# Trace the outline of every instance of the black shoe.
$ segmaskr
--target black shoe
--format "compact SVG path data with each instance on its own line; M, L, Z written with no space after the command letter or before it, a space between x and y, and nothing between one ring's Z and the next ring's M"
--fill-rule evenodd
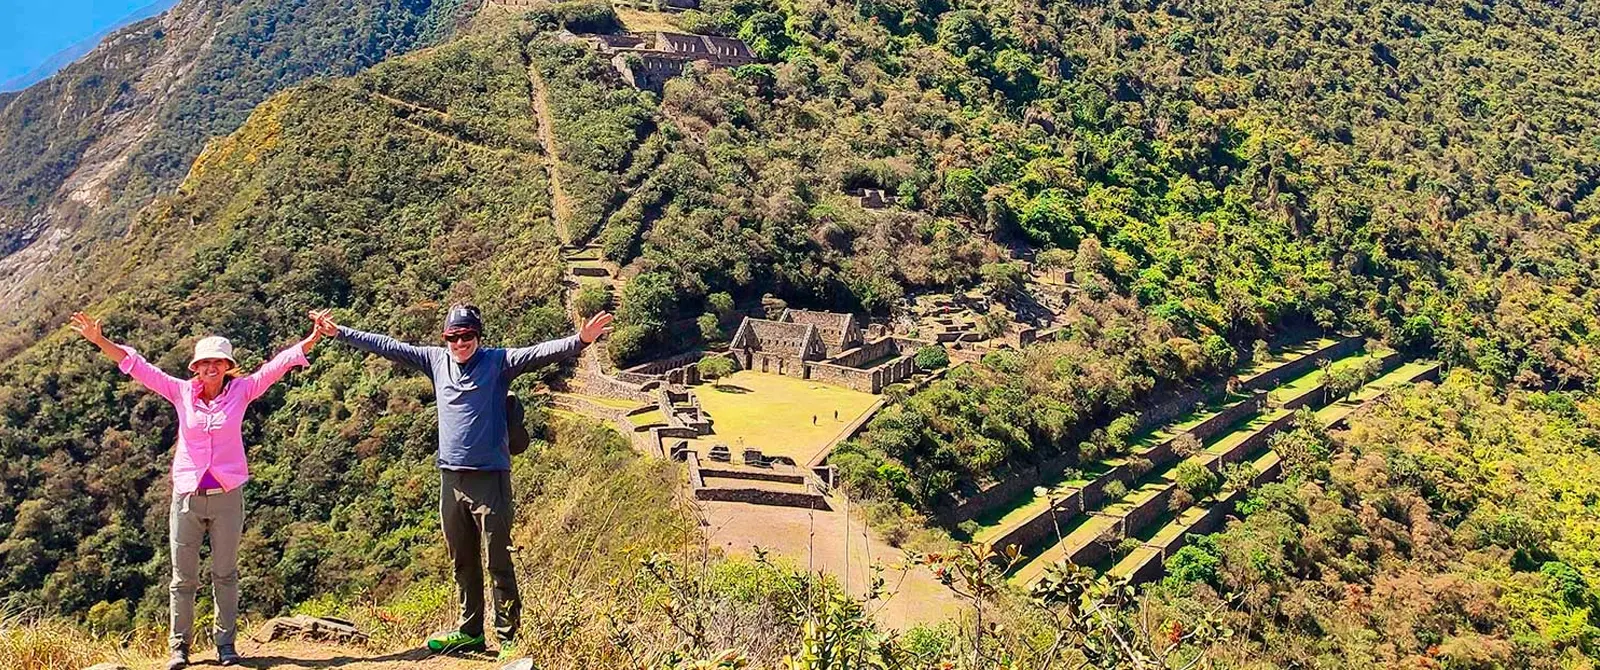
M189 664L188 649L184 647L172 649L168 662L166 666L167 670L180 670L184 668Z
M218 645L217 650L219 664L223 666L233 666L239 664L241 657L237 652L233 644L227 644L223 645Z

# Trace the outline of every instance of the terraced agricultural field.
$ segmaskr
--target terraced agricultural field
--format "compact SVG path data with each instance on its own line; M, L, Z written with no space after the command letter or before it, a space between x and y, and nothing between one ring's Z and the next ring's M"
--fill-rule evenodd
M1059 536L1048 534L1045 547L1023 547L1027 559L1011 577L1024 585L1037 580L1048 566L1065 559L1081 565L1098 565L1115 570L1113 548L1127 536L1139 539L1144 530L1174 524L1209 522L1230 510L1233 492L1222 492L1198 506L1178 494L1175 474L1184 462L1200 465L1220 474L1228 463L1249 463L1257 473L1252 482L1278 470L1276 456L1265 450L1268 437L1292 424L1295 408L1302 406L1319 407L1328 400L1321 386L1329 373L1372 366L1386 366L1398 362L1398 357L1388 351L1367 353L1358 349L1336 353L1325 369L1289 360L1282 364L1294 365L1301 371L1288 379L1278 370L1261 370L1256 376L1274 379L1276 383L1266 391L1271 404L1243 415L1225 429L1203 440L1200 452L1157 463L1116 499L1106 499L1099 511L1086 504L1081 512L1089 519L1070 524L1072 530ZM1000 519L1001 530L975 534L977 541L993 541L1009 537L1004 530L1026 522L1014 511ZM1144 558L1164 556L1158 546L1156 551L1135 550L1132 554ZM1133 560L1132 568L1147 569L1147 561ZM1073 511L1057 508L1057 525L1061 515ZM1330 345L1324 344L1315 350L1326 351ZM1048 511L1049 504L1033 505ZM1393 376L1384 375L1375 384ZM1226 509L1211 509L1222 504ZM1168 509L1179 504L1182 509Z

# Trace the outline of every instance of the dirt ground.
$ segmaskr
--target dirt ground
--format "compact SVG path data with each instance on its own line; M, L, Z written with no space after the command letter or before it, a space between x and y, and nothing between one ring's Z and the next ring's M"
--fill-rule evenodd
M757 545L793 562L796 567L841 576L848 574L848 589L857 596L865 593L870 583L872 563L882 564L888 592L892 594L886 601L868 604L880 623L900 631L921 624L933 624L960 616L961 605L945 586L939 583L927 567L908 565L904 553L870 534L860 519L844 514L841 500L833 512L727 502L701 502L711 546L719 547L731 555L750 555Z
M483 670L503 667L492 653L457 656L437 655L420 648L397 652L385 653L356 646L298 640L286 640L264 643L258 643L241 635L238 647L244 658L239 668L286 670L319 670L331 668L362 670ZM191 656L191 668L202 669L208 668L219 669L213 649ZM131 670L156 670L165 667L165 658L129 663Z

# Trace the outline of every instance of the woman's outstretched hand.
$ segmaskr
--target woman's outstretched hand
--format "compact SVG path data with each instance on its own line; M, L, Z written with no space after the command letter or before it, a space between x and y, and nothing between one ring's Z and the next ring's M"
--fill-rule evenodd
M95 343L104 338L102 326L100 321L82 312L76 312L72 315L69 327L90 342Z
M309 311L307 316L313 323L313 329L301 345L303 353L308 354L323 337L333 336L337 334L337 326L333 324L330 314L332 310L323 309Z
M315 332L325 337L332 337L337 335L338 331L338 327L332 318L330 309L321 309L319 310L314 310L308 313L309 318L313 321Z
M110 358L119 363L126 357L127 353L121 348L104 336L102 326L100 321L82 312L76 312L72 315L69 327L88 341L94 344Z
M579 331L579 337L585 344L592 343L604 334L610 332L609 325L614 317L609 313L602 311L589 318Z

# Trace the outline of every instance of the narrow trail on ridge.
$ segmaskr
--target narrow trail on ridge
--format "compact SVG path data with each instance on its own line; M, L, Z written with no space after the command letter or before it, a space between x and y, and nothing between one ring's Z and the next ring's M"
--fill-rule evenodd
M529 81L532 92L532 104L537 119L539 136L544 149L551 194L551 211L560 241L565 245L577 245L567 224L570 218L571 206L570 201L563 188L559 174L560 157L553 131L553 117L550 113L546 86L536 66L530 62L527 66Z

